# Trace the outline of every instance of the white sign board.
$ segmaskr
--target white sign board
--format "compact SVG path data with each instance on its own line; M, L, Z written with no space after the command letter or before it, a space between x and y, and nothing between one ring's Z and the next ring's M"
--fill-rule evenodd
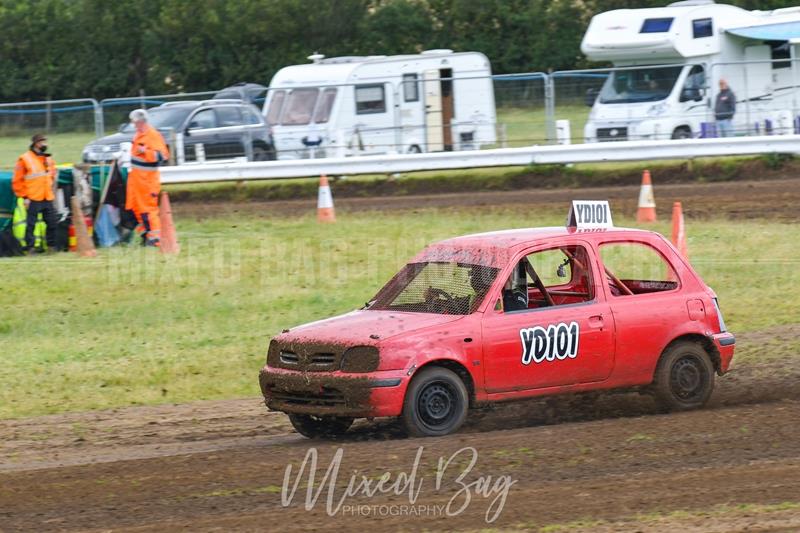
M566 226L579 229L604 229L613 228L613 224L611 212L608 201L584 201L574 200L567 217Z

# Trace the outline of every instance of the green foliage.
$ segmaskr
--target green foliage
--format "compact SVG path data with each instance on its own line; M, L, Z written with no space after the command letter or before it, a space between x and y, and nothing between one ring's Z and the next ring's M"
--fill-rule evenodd
M567 69L586 66L579 44L593 14L608 10L666 5L667 0L321 0L139 0L133 4L103 0L0 0L0 72L0 97L4 102L53 98L131 96L143 90L148 94L215 89L243 80L266 83L281 66L305 62L311 52L318 51L328 56L411 53L433 48L483 51L491 60L495 73ZM738 0L732 3L751 9L769 9L792 6L794 0Z

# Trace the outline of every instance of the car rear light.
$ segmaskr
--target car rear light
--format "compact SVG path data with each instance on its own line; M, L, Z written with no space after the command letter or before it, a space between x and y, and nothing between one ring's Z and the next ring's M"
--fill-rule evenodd
M362 373L371 372L377 369L379 364L379 349L373 346L356 346L346 350L343 355L341 365L342 372L357 373Z
M713 298L714 307L715 307L719 323L720 333L728 331L727 330L719 305L717 298Z

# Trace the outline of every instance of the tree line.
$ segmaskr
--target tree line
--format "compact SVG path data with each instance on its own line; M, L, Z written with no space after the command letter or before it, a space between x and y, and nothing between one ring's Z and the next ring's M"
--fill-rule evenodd
M579 50L582 37L593 14L617 8L655 7L666 5L669 0L138 0L129 3L106 0L0 0L0 99L4 102L85 97L105 98L110 97L217 89L242 80L267 84L277 70L286 65L307 62L307 56L315 50L328 56L413 53L432 48L483 51L491 60L494 73L573 69L589 66ZM748 9L770 9L791 6L797 0L736 0L729 2Z

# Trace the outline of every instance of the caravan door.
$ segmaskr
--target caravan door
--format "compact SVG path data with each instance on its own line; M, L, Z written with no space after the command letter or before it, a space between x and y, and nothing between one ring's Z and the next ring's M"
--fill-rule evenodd
M443 112L440 73L439 69L424 70L423 77L425 116L426 145L424 152L444 151Z

